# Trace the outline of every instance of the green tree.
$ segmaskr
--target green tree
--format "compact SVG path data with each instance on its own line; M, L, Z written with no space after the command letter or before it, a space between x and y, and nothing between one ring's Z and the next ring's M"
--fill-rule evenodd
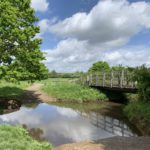
M117 66L112 66L112 70L118 71L122 70L126 70L127 69L124 65L123 67L121 64Z
M54 70L53 70L49 73L49 77L52 78L57 78L59 74Z
M109 64L107 62L103 61L99 61L99 62L94 63L92 66L89 70L89 72L96 72L100 71L109 70L110 68Z
M138 85L139 99L145 101L146 101L150 100L150 68L145 67L145 65L141 65L143 66L137 67L134 71L134 81L137 81Z
M46 77L48 73L47 69L42 62L45 59L43 54L40 50L41 39L35 38L36 34L39 33L39 29L40 28L35 25L38 20L33 9L31 7L31 1L29 0L1 0L0 5L0 59L0 65L5 67L1 67L1 71L0 72L6 72L6 79L7 78L14 78L18 80L27 79L33 80L36 79L41 79ZM5 70L4 68L7 68L7 73Z

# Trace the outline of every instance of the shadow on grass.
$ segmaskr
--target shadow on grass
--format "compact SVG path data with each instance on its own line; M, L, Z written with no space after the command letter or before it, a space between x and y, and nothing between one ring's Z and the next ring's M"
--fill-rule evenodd
M20 108L22 104L25 104L29 106L27 107L32 107L33 109L33 106L38 106L36 105L42 102L42 100L40 98L40 94L37 94L36 91L31 91L25 90L21 88L14 86L3 86L5 87L0 87L0 114L7 113L8 111L8 113L14 110L16 110Z
M13 86L3 86L5 87L0 87L0 101L16 100L20 101L22 104L35 103L40 103L43 101L40 98L40 94L37 94L36 91L33 91L25 90L21 88Z
M0 90L0 100L3 99L4 101L4 99L8 100L6 99L10 100L12 98L13 99L17 99L21 98L22 94L23 96L24 90L23 89L16 87L11 87L7 86L5 87L1 87Z

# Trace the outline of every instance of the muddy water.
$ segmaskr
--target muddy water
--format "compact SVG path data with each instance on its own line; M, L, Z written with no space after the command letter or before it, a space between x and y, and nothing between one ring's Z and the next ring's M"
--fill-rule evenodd
M22 106L19 111L4 115L0 115L0 124L22 125L30 131L31 135L40 140L46 140L53 144L53 146L57 146L63 144L82 141L85 140L94 140L107 138L117 136L117 135L122 136L139 136L140 134L130 122L123 116L122 109L122 105L113 103L91 104L66 104L68 103L48 104L42 103L37 105L36 104L28 106Z

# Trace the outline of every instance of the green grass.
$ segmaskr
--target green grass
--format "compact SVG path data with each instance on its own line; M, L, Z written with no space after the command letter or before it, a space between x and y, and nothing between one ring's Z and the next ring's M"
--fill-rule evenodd
M20 127L15 127L7 125L1 125L0 128L0 149L3 150L52 150L52 149L51 145L45 142L43 142L41 143L33 139L29 136L27 131L24 129Z
M42 81L42 83L44 83L43 89L42 90L51 96L55 97L56 98L60 101L80 102L90 102L100 100L107 100L107 99L106 95L97 90L87 87L81 85L76 83L71 80L63 79L49 79L45 81Z
M125 113L131 121L137 125L138 128L142 130L144 134L149 135L150 135L150 127L149 129L150 121L150 102L144 102L134 101L136 102L131 102L125 107L124 111Z
M1 80L0 83L0 97L3 98L20 98L18 97L22 96L23 93L25 88L30 85L28 82L23 81L19 83L15 83L7 82L3 80Z

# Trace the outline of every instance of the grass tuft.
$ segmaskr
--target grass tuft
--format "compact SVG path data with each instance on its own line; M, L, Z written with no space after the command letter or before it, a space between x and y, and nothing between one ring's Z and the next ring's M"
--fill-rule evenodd
M29 136L27 131L24 129L20 127L16 127L7 125L1 125L0 128L0 149L5 150L52 150L52 149L51 145L46 142L41 143L33 139Z

